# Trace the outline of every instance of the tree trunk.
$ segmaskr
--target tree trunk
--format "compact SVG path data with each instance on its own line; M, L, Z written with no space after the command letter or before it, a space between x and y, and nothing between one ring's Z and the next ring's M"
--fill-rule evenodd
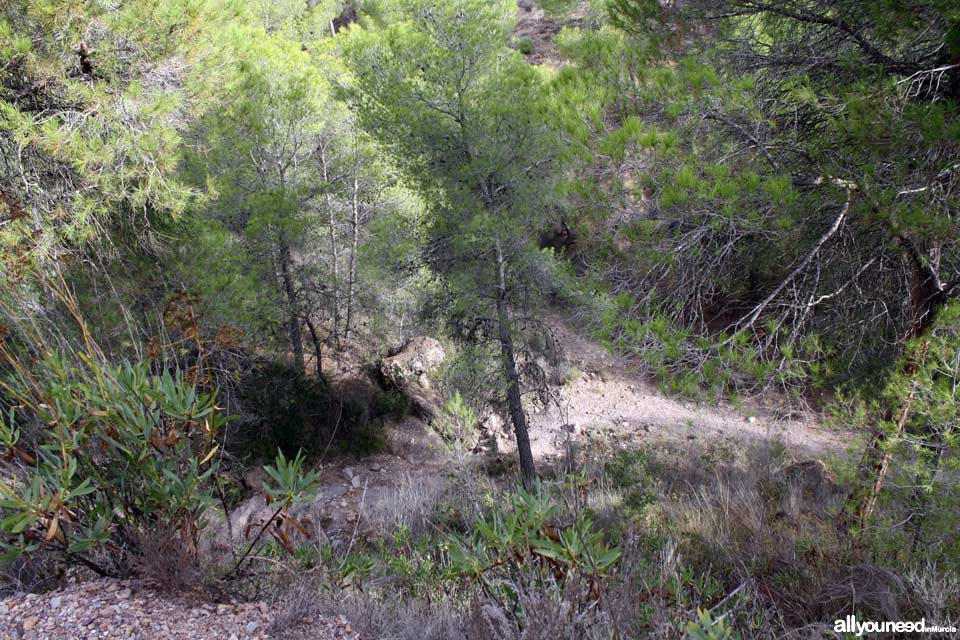
M318 379L322 378L322 344L319 338L318 333L314 324L308 316L305 321L311 336L311 339L314 347L315 361L315 374Z
M919 383L915 378L916 373L920 368L915 360L911 359L902 372L912 378L910 390L897 409L891 408L886 411L880 425L876 427L866 450L860 463L858 477L859 483L853 490L848 499L848 513L854 514L857 527L862 531L871 517L884 484L892 458L892 451L889 444L899 440L907 423ZM921 346L920 363L925 355L928 345L925 341ZM893 430L888 431L884 426L893 423Z
M522 406L519 375L517 371L512 334L507 308L506 296L505 263L500 245L498 241L497 250L499 281L496 302L499 337L501 351L503 371L506 379L508 404L517 444L522 482L525 489L531 491L536 487L536 472L531 450L526 421Z
M288 313L288 333L296 367L302 372L305 368L304 350L301 330L301 320L297 307L296 290L291 271L292 260L289 247L284 239L281 239L280 258L280 265L283 289L287 299Z
M343 336L345 340L349 340L352 320L355 290L356 268L356 254L358 249L360 220L359 181L355 172L353 180L352 215L351 222L351 250L349 258L346 309Z
M340 311L341 307L340 294L339 248L337 243L336 220L332 199L329 192L329 169L325 146L321 142L319 156L323 179L328 189L325 195L328 217L328 226L333 278L332 286L333 302L333 328L334 348L339 351L340 343L341 316Z
M892 444L899 440L905 430L920 382L916 376L922 370L929 344L923 340L916 354L908 355L901 366L899 374L908 378L910 382L910 390L897 406L891 406L885 411L880 423L875 429L859 465L858 482L848 497L844 518L852 518L860 531L866 526L875 509L878 498L886 479L892 459ZM937 275L938 267L938 250L930 251L930 265L926 264L914 246L905 241L909 248L913 269L910 297L911 311L911 324L904 338L905 342L925 335L933 324L936 314L946 299L946 293L940 284ZM893 429L884 427L891 424Z

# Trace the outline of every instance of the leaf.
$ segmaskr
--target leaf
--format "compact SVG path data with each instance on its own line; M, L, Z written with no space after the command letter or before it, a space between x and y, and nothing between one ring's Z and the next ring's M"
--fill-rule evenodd
M200 462L199 464L202 465L208 462L215 454L219 448L219 444L215 444L214 446Z
M59 516L54 516L51 521L45 536L44 535L44 540L48 542L54 539L58 532L59 524Z

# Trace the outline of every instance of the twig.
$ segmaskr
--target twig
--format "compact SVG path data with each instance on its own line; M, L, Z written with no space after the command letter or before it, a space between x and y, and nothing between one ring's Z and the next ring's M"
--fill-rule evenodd
M366 478L364 482L364 486L359 506L354 529L345 555L349 555L356 538L357 533L359 526L359 522L362 515L369 478Z
M231 573L232 574L236 574L247 557L251 552L270 524L272 524L285 505L281 504L269 519L265 522L256 536L236 563Z

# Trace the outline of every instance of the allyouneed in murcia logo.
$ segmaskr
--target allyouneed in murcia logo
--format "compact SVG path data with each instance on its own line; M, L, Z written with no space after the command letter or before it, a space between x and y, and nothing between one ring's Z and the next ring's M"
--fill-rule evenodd
M917 621L886 621L882 622L872 621L858 621L855 615L849 615L842 619L836 620L834 624L834 631L838 633L852 633L859 638L865 634L884 633L956 633L958 628L935 625L928 625L924 618Z

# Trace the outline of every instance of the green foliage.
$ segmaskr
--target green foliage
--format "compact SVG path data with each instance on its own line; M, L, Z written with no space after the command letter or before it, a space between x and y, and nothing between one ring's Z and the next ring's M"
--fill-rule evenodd
M521 490L509 497L509 504L493 512L491 516L476 523L469 537L452 536L446 544L452 571L480 582L491 588L502 585L504 580L517 573L524 564L531 563L538 571L538 580L548 580L550 576L575 572L597 579L606 576L620 556L620 550L605 545L602 532L594 531L589 517L578 515L575 521L565 526L558 522L559 506L546 494L532 494Z
M513 44L518 52L524 55L531 55L534 51L534 45L533 40L527 37L523 37L525 38L516 39Z
M449 445L459 461L462 462L469 450L470 438L476 435L477 415L474 409L464 400L459 391L455 391L453 395L447 399L442 408L440 418L434 422L434 427Z
M660 361L650 363L668 385L687 392L705 378L703 362L736 387L757 388L773 382L795 392L809 385L834 385L850 377L868 385L880 360L893 363L909 330L911 302L893 277L877 267L887 257L901 264L899 281L919 276L935 262L943 283L957 274L955 227L947 203L954 187L932 187L928 176L939 175L953 184L957 150L952 133L957 125L956 77L940 84L928 83L932 61L921 52L938 50L954 31L956 11L939 2L848 4L799 1L795 14L757 3L735 2L721 17L716 2L694 2L671 6L644 0L608 0L606 24L561 32L556 42L570 62L552 85L570 117L583 119L570 138L585 146L591 168L570 195L591 215L581 218L581 235L597 239L580 248L612 288L642 302L616 312L640 324L623 331L630 352L665 354L669 373ZM803 67L804 53L827 30L842 36L834 23L803 18L835 10L862 32L862 41L845 41L836 55L836 73ZM850 195L850 212L838 234L812 250ZM883 298L886 311L867 320L855 310ZM856 246L836 242L845 233L858 234ZM665 319L673 329L668 339L656 325ZM704 21L721 26L715 31L699 31ZM920 252L901 251L904 239ZM757 306L771 291L778 292L768 304ZM737 350L733 363L719 352ZM756 73L743 73L745 60Z
M19 159L0 171L0 180L11 187L10 198L28 204L36 213L35 225L18 220L0 230L0 246L29 246L33 255L57 258L70 249L95 247L109 253L109 236L120 231L131 232L148 247L153 241L153 228L183 215L202 195L177 176L177 165L187 129L210 104L200 84L209 79L197 77L198 61L212 52L214 33L236 14L229 4L215 0L172 0L127 2L113 7L94 2L57 3L46 0L11 0L0 9L0 129L3 133L0 156ZM35 192L29 185L39 185L43 193Z
M110 365L90 356L73 365L66 357L50 354L28 375L10 384L10 391L28 403L29 413L10 412L0 429L0 437L8 454L29 464L0 484L3 546L8 555L34 552L46 546L56 549L69 560L77 558L105 573L123 570L124 555L137 534L158 525L179 532L185 550L194 546L207 521L205 510L212 500L211 475L215 466L217 446L214 439L227 420L217 410L215 397L186 382L181 371L150 374L150 363ZM28 429L35 442L21 443L22 429Z
M282 508L286 508L311 501L319 486L319 473L314 470L304 473L304 458L302 452L298 452L292 459L287 459L282 451L278 451L274 464L263 467L270 480L266 480L263 487L271 502Z
M251 414L243 416L237 431L238 440L233 444L238 452L243 452L254 458L267 458L279 449L289 456L295 456L299 450L313 451L322 450L333 432L327 418L332 414L333 400L327 382L314 380L289 365L277 362L253 369L240 384L240 398L242 405L249 408Z
M735 637L730 629L722 619L722 618L715 620L712 616L709 611L698 609L698 622L688 622L686 631L687 635L693 640L730 640Z

